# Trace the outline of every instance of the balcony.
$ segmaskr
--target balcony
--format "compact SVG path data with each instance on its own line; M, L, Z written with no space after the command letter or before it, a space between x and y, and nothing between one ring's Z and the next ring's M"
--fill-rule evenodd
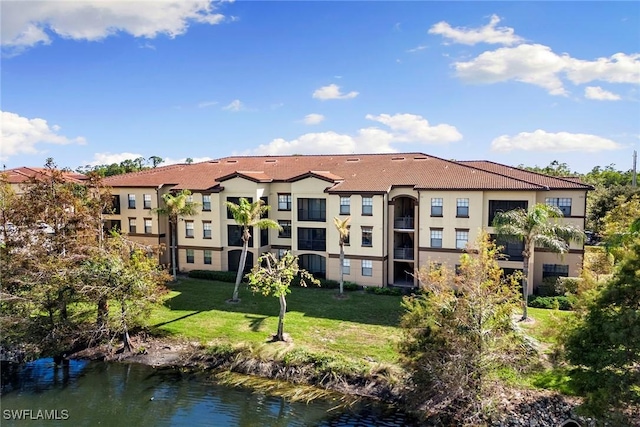
M394 220L394 229L404 229L413 230L414 228L414 218L411 216L405 216L403 217L396 217Z
M412 248L394 248L394 259L403 260L413 260L414 258L414 249Z
M314 239L298 239L298 250L326 251L326 240Z

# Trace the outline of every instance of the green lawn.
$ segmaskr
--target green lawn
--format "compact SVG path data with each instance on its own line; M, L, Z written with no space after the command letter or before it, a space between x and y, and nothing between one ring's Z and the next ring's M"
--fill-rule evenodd
M549 344L555 344L560 325L562 320L570 316L573 316L573 312L569 311L555 310L528 307L528 317L532 318L534 322L528 323L519 323L525 332L542 343Z
M348 299L341 300L334 297L338 291L312 287L306 288L295 287L287 298L288 311L285 320L285 332L290 335L296 347L302 346L311 351L328 352L356 359L366 358L381 362L396 363L398 355L396 345L401 332L397 327L402 312L401 297L374 295L362 292L347 292ZM264 344L277 329L279 307L278 298L253 295L243 283L240 289L241 302L237 304L226 303L233 293L233 284L195 279L180 279L178 283L172 285L163 305L152 312L150 323L154 332L178 336L199 341L236 344L243 343L254 345Z

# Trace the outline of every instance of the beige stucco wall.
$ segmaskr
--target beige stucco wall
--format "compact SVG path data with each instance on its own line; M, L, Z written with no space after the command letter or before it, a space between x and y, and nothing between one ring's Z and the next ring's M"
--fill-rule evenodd
M371 286L380 287L384 285L384 262L373 260L372 263L372 276L362 276L362 259L350 259L350 273L344 275L344 280L350 282L363 286ZM327 261L327 278L333 280L340 281L340 258L329 258Z
M430 238L431 228L443 228L443 237L442 248L455 248L456 244L456 229L469 229L469 242L476 240L478 229L482 227L483 215L482 211L483 201L483 193L479 191L420 191L419 208L419 247L430 247ZM469 199L469 218L456 218L457 198L465 198ZM431 217L431 198L443 198L443 217Z

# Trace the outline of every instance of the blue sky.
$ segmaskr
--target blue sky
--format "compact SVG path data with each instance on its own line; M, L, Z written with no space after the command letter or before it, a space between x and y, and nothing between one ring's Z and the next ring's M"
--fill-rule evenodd
M632 152L640 148L640 2L248 2L172 1L2 1L2 65L1 74L2 146L0 157L5 167L40 166L51 156L61 168L119 162L127 158L159 156L171 163L190 157L197 161L232 155L350 153L418 151L448 159L467 160L485 159L512 165L545 165L556 159L581 172L613 163L620 169L630 169Z

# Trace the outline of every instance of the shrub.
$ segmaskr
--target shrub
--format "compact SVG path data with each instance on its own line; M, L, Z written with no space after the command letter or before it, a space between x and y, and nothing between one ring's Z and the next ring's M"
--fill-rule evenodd
M583 279L578 277L559 277L557 281L556 291L557 295L564 295L568 293L575 295L578 294L582 286Z
M377 295L399 296L402 295L402 290L398 288L384 287L366 287L365 290L367 293L371 293Z
M545 277L542 281L542 283L538 286L537 291L537 295L544 297L550 297L558 295L556 292L558 277L555 276L551 277Z
M530 295L528 301L528 306L530 307L548 309L558 309L568 311L572 310L578 299L574 296L540 296Z
M230 271L199 270L193 270L188 272L188 277L193 278L208 280L226 282L231 283L235 283L236 276L236 272Z

